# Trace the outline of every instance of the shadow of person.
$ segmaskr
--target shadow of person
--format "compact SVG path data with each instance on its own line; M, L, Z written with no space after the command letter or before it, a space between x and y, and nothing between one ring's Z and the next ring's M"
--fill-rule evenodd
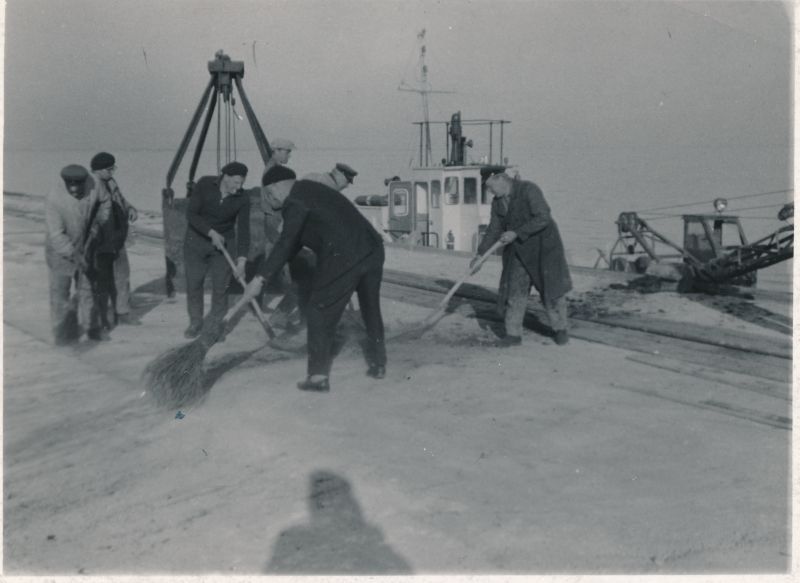
M310 491L308 499L310 519L309 523L291 527L281 532L274 544L271 558L264 569L266 573L319 574L412 574L411 565L385 542L381 529L365 522L359 505L354 496L349 482L333 472L318 469L310 475Z

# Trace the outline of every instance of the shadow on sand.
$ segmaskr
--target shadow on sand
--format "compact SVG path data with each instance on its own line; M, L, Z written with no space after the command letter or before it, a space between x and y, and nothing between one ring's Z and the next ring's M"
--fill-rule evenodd
M275 541L270 559L265 567L265 572L271 574L389 575L394 574L409 574L413 572L409 563L386 543L380 528L365 521L360 507L347 480L332 471L318 470L310 474L308 502L310 521L283 530Z

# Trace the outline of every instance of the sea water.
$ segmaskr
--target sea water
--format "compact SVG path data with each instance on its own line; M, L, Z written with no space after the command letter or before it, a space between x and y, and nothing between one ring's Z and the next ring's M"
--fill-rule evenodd
M641 214L652 219L650 224L676 243L682 244L682 213L712 213L712 200L718 197L729 198L728 213L742 216L744 228L751 242L784 225L775 217L782 204L792 200L792 149L781 145L744 147L737 144L708 147L654 143L645 147L560 147L533 145L511 153L509 161L522 178L534 181L541 187L562 233L569 262L574 265L594 266L600 250L608 252L617 237L615 221L620 212L664 209ZM416 162L416 152L402 149L311 149L294 150L289 165L299 174L328 171L338 162L347 163L359 172L354 184L344 192L351 198L363 194L384 194L384 179L396 175L407 176L411 164ZM59 171L65 165L75 163L87 166L96 151L19 150L7 147L4 151L4 191L45 194L59 182ZM160 211L162 190L176 150L140 150L114 151L117 163L116 177L125 196L141 210ZM263 164L256 149L239 150L236 157L252 169L245 186L258 184ZM192 152L191 148L172 183L176 196L184 196ZM203 152L196 176L215 173L217 161L215 151ZM789 283L791 261L762 272Z

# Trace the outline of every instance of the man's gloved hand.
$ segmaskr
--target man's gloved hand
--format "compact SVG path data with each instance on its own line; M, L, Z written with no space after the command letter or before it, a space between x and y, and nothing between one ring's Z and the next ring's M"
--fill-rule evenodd
M129 222L133 223L134 222L138 219L138 211L132 206L128 208L128 218Z
M210 229L208 234L211 240L213 246L220 251L225 248L225 241L224 237L213 229Z
M85 273L88 268L88 263L86 258L82 252L76 250L73 254L73 260L76 265L80 271Z
M236 266L233 273L236 280L240 280L244 278L245 274L246 264L246 257L238 257L237 260Z

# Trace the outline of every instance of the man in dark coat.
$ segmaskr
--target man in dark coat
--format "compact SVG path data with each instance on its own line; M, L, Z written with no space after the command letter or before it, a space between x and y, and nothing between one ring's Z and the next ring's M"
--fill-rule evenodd
M338 191L314 181L288 179L276 172L266 180L274 195L284 199L282 208L283 226L279 239L258 274L245 289L245 296L257 297L264 283L279 273L283 266L305 246L318 257L311 280L307 309L308 366L306 379L298 383L298 389L325 392L330 390L329 377L332 360L332 348L336 327L353 293L357 293L367 335L365 350L369 367L367 375L381 379L385 374L386 357L383 322L380 307L380 287L383 273L384 251L382 238L349 200Z
M506 244L503 253L503 268L500 284L498 306L505 314L506 335L500 342L501 346L520 345L524 317L531 284L535 287L545 308L557 344L562 345L568 343L566 293L572 289L572 283L559 230L539 187L532 182L515 179L504 173L492 175L486 182L487 188L495 195L492 204L490 224L478 248L477 255L472 264L498 240Z
M238 162L232 162L221 168L221 177L207 176L199 179L190 197L187 209L188 226L184 243L184 257L187 291L187 307L190 323L184 334L186 338L195 338L200 334L203 323L204 301L204 282L210 271L212 285L212 314L223 314L227 309L227 288L230 281L231 269L221 250L226 249L231 256L236 258L237 276L243 276L250 243L250 198L242 189L247 173L247 166Z

